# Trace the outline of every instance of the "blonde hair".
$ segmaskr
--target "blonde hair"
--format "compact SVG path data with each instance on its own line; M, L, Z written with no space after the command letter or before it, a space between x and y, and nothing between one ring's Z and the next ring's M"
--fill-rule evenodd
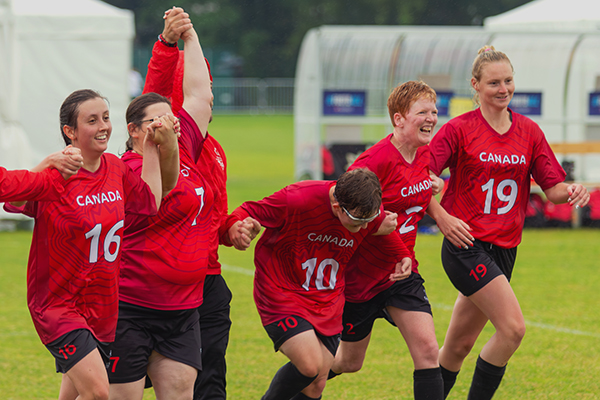
M486 45L478 50L478 55L476 56L472 66L472 76L478 83L480 80L482 75L482 71L485 65L494 62L507 62L510 66L514 74L514 69L510 60L505 53L496 50L492 45ZM479 94L475 91L473 99L476 104L479 105Z
M435 92L432 88L422 81L408 81L393 89L392 93L389 95L387 103L389 115L393 126L394 126L394 113L400 113L404 118L412 105L421 98L425 98L434 102L435 103L437 98Z

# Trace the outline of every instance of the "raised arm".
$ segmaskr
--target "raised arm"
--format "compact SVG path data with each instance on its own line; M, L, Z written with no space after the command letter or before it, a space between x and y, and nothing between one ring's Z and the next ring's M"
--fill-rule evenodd
M184 51L185 55L184 60L183 93L184 96L183 107L193 118L203 136L205 137L212 112L211 108L212 96L210 77L207 66L198 37L194 29L190 29L182 34L181 38L184 42Z

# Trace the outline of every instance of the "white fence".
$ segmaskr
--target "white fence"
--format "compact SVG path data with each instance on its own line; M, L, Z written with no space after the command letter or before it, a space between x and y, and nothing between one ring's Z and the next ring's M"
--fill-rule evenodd
M234 113L239 114L293 114L294 86L294 78L268 78L264 79L254 78L214 78L213 84L214 104L213 112L220 114Z

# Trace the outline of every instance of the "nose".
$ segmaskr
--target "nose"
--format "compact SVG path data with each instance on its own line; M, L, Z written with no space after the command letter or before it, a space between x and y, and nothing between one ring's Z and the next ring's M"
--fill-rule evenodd
M363 223L365 224L360 225L360 229L366 229L368 227L368 223Z
M502 82L499 87L500 92L506 92L507 88L506 90L506 85Z

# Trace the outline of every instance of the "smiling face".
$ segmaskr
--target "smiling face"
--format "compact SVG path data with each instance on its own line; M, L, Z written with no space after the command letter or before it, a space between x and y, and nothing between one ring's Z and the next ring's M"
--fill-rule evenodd
M64 127L66 135L71 139L73 146L81 149L84 160L90 157L97 158L107 149L108 143L112 130L112 125L110 120L108 106L103 98L98 97L82 102L78 107L78 111L76 128L69 126Z
M428 144L432 137L434 128L438 120L438 112L434 101L428 98L418 98L411 106L404 117L399 113L394 114L394 122L400 131L406 142L410 143L415 147L419 147Z
M483 107L490 107L501 110L507 108L513 96L515 88L512 67L509 62L502 61L486 63L482 68L481 77L478 82L474 77L471 81L472 86L479 95L479 101Z

